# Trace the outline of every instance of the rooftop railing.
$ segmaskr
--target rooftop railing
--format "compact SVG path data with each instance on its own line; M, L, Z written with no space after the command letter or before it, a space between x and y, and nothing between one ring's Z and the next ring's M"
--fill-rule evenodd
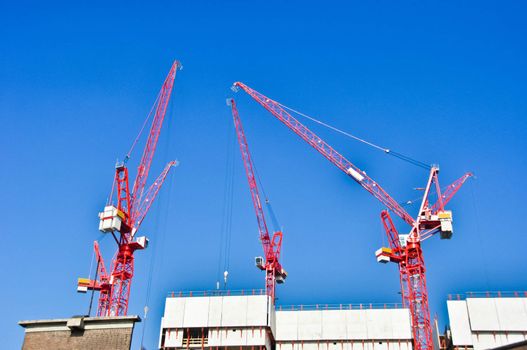
M322 304L300 305L277 306L276 311L305 311L328 310L357 310L380 309L400 309L404 306L400 303L360 303L356 304Z
M277 305L276 310L280 311L325 310L356 310L379 309L399 309L404 307L401 303L349 303L347 304L319 304L297 305ZM263 289L250 289L246 290L222 290L190 291L168 292L168 298L189 297L200 297L223 296L241 296L262 295L266 295L265 290Z
M486 291L482 292L469 292L458 294L448 294L448 300L464 300L468 298L502 298L515 297L527 297L527 291Z
M264 295L266 294L264 289L249 289L247 290L219 290L193 291L189 291L169 292L168 297L200 297L221 296L241 296L260 295Z

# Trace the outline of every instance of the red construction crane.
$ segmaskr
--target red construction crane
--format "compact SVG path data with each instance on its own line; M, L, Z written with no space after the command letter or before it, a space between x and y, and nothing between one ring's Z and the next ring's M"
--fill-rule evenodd
M381 218L389 240L391 248L381 248L376 252L377 260L381 262L391 261L397 263L399 267L403 304L410 309L414 342L414 349L419 350L432 349L433 343L426 285L425 266L420 242L439 232L441 237L448 239L452 236L452 212L443 208L472 173L467 173L442 192L438 180L439 167L432 165L417 218L415 219L377 183L328 144L287 112L280 103L274 101L240 82L236 82L233 86L234 90L241 88L285 125L380 201L388 209L381 212ZM411 227L409 235L399 235L387 211L393 212L397 215ZM431 204L429 200L433 185L437 196L437 202Z
M143 130L138 135L124 161L117 164L115 170L114 183L108 204L99 215L100 219L99 230L105 233L111 233L117 244L118 248L111 265L111 275L107 275L103 260L96 241L94 249L97 259L97 272L100 279L91 280L82 278L78 280L78 291L84 293L90 290L99 292L99 300L97 312L97 316L119 316L127 314L131 283L134 273L134 251L146 248L149 240L145 237L136 237L137 231L148 212L171 168L176 165L175 161L169 162L153 184L145 191L146 183L159 136L170 98L177 70L181 68L181 64L175 60L165 80L154 106L155 110L149 134L133 186L134 191L130 192L127 162L134 147ZM115 189L116 205L111 202Z
M260 238L263 248L265 258L259 257L255 258L256 265L259 269L266 272L266 294L271 297L271 301L275 302L275 289L276 283L283 284L287 276L287 272L282 267L279 261L282 242L282 232L279 230L275 231L271 239L266 222L263 208L259 193L252 160L247 142L234 98L227 101L231 107L236 133L248 182L252 200L257 220Z

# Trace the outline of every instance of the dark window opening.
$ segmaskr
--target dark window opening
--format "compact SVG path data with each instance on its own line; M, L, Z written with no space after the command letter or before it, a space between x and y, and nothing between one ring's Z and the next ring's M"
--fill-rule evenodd
M208 334L209 328L185 328L183 331L183 346L188 347L193 347L191 346L199 347L208 345Z

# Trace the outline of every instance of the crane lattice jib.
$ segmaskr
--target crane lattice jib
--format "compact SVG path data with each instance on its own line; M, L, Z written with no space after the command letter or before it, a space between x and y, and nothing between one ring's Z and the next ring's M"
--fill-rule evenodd
M154 117L150 131L141 160L140 164L138 167L137 176L135 180L132 195L133 196L131 208L131 223L136 222L139 212L139 204L141 200L156 147L165 115L172 91L177 69L180 67L180 63L176 60L172 66L170 71L162 87L156 108Z
M330 146L323 140L283 109L279 103L254 90L242 83L236 82L233 86L241 88L279 120L315 149L336 166L348 175L374 196L390 210L400 217L411 226L414 226L415 220L377 183L364 172L352 163Z
M165 180L172 167L177 165L177 161L170 161L158 177L148 189L145 193L143 197L143 201L139 205L137 209L136 221L134 223L134 229L137 230L138 229L149 210Z
M99 246L98 241L94 241L94 250L96 258L97 264L97 272L99 276L100 279L107 279L108 274L107 273L102 255L101 255Z
M267 261L272 258L273 252L271 248L271 240L269 235L262 205L260 198L251 157L247 142L236 106L235 102L232 98L230 101L236 132L244 166L249 184L249 186L253 204L257 219L260 237L263 247L265 256Z
M442 210L462 186L468 178L472 177L473 175L472 173L468 172L461 177L455 181L445 189L441 195L442 200L438 200L431 208L432 213L437 213L437 211Z

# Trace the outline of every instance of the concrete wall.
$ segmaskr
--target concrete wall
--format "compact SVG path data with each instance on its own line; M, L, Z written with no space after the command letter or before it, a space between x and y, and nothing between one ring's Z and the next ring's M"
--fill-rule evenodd
M263 327L270 326L270 321L268 318L269 298L263 294L256 296L223 296L201 297L186 297L166 298L165 311L162 321L162 328L182 328L205 327L211 328L222 327L254 327L258 326Z
M447 306L449 317L453 345L459 347L472 347L476 350L489 349L522 341L527 339L527 298L512 297L508 298L468 298L465 300L451 300L447 301Z
M336 340L411 340L410 314L408 309L372 309L370 310L330 310L296 311L276 311L276 341L313 341Z
M470 323L466 301L464 300L454 300L456 301L448 300L447 303L447 308L449 317L452 340L454 346L472 346L472 331L470 327Z
M298 343L286 342L277 342L276 349L279 350L412 350L412 341L370 341L335 341L313 342L302 342Z
M203 345L210 347L231 346L239 347L240 346L269 346L266 348L270 349L270 340L264 327L255 327L253 328L214 328L208 330L208 339L206 344ZM183 329L177 329L165 328L165 338L164 343L160 343L159 347L164 347L187 348L183 344Z
M275 311L267 296L202 296L200 297L183 297L167 298L164 316L161 323L160 347L186 348L185 328L207 329L207 339L204 347L242 347L247 348L264 346L269 350L273 348L272 343L276 344L276 350L410 350L412 345L409 309L328 310ZM201 344L193 343L194 347L201 348Z
M269 329L274 329L274 312L268 312L273 309L269 297L262 295L251 295L247 296L210 296L188 297L174 297L166 299L165 312L161 322L161 331L159 347L166 347L185 348L184 330L190 328L206 328L208 333L206 346L212 347L221 346L232 346L236 347L245 346L264 346L270 349L272 339L268 333Z
M299 311L276 311L276 344L277 350L406 350L412 350L410 319L409 309L375 309L371 310L321 310Z

